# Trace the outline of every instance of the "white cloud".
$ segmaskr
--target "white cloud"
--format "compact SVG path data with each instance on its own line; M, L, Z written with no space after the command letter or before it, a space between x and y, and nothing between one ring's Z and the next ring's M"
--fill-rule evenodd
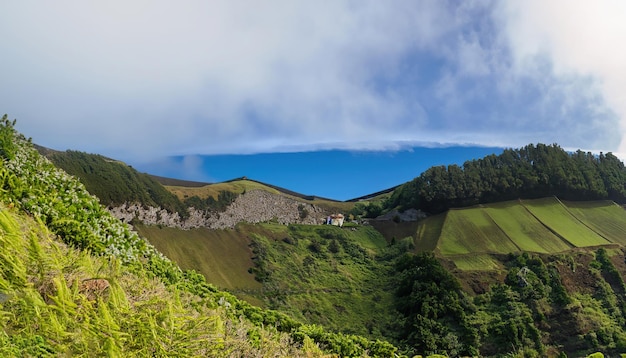
M623 53L616 40L624 37L618 11L591 11L582 3L513 2L495 6L489 1L464 2L460 5L438 1L323 1L319 2L183 1L86 2L75 0L61 0L54 3L27 1L0 4L0 47L3 51L3 64L0 68L0 110L18 119L18 128L38 143L60 149L70 148L101 153L123 159L175 154L242 153L340 148L347 149L391 149L411 143L471 143L489 145L517 146L539 141L614 151L622 133L609 130L615 119L611 109L626 119L626 110L619 89L624 87ZM574 21L558 12L566 6ZM589 137L588 127L598 131ZM555 131L568 126L571 130Z
M569 88L564 89L564 93L575 94L596 89L602 98L620 119L619 135L623 138L618 150L626 153L626 143L623 135L626 131L626 66L626 48L622 45L626 35L626 24L623 20L623 16L626 12L626 3L618 0L606 0L590 2L557 0L547 1L529 0L531 1L504 1L499 9L501 18L517 67L523 68L537 61L549 61L556 76L563 78L581 77L586 79ZM565 99L564 108L572 104L566 101L575 97L571 96ZM593 80L592 87L584 86L589 84L589 79ZM599 112L605 112L604 108L598 108ZM603 125L596 122L595 127Z

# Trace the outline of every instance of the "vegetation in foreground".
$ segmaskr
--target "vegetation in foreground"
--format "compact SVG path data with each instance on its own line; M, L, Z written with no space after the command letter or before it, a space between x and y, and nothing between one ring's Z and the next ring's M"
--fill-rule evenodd
M321 355L325 352L345 356L392 356L397 349L384 341L371 341L361 337L328 332L321 327L304 325L280 313L254 307L206 283L204 277L193 271L183 271L108 213L80 182L59 170L37 153L30 142L16 132L5 114L0 127L0 136L2 164L0 168L0 199L16 216L0 218L4 225L0 235L7 245L0 258L2 301L2 334L8 354L22 355L53 355L109 352L114 355L157 356L190 356ZM106 279L106 297L97 297L89 304L89 293L81 289L81 283L93 278ZM35 232L28 220L34 220L41 227ZM13 218L25 226L12 223Z

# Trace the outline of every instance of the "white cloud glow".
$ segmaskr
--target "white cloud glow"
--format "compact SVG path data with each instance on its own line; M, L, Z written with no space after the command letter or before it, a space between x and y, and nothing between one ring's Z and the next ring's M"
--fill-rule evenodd
M0 44L3 59L0 68L0 111L18 119L18 128L37 143L57 149L74 149L95 152L126 160L183 154L246 153L327 149L397 149L405 146L443 143L514 147L537 142L558 143L566 147L626 152L623 134L626 130L626 52L620 42L626 37L625 23L620 18L626 7L621 1L509 1L505 2L473 1L461 3L438 1L326 1L312 2L274 1L262 3L250 1L124 1L92 2L65 0L50 2L28 0L0 4Z

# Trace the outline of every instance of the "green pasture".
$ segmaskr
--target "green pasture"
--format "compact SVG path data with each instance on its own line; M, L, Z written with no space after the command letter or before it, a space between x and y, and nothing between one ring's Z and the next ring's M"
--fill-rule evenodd
M420 221L417 230L415 245L416 252L422 252L435 251L441 235L443 225L446 218L446 213L435 215Z
M183 269L193 269L204 275L209 282L221 288L230 290L251 289L260 289L261 285L247 270L253 266L251 249L246 235L234 230L211 230L203 228L184 230L166 227L138 225L136 230L162 253L176 263Z
M357 228L352 229L348 228L348 230L352 231L353 237L356 243L357 243L363 247L377 253L381 250L388 246L388 244L384 237L377 231L373 227L367 226L362 226Z
M592 230L599 234L611 242L626 245L626 210L612 201L595 201L591 202L562 202L572 214L589 226Z
M489 254L471 254L467 255L463 255L448 257L447 258L452 260L457 268L466 271L489 271L501 269L501 264L494 257Z
M202 199L212 196L216 200L220 192L223 191L233 192L238 194L255 189L261 189L278 195L278 190L269 187L253 181L245 180L238 180L236 181L226 182L211 184L205 186L199 187L175 186L166 186L166 188L180 199L183 200L188 197L197 196Z
M507 253L520 251L506 234L500 229L481 207L468 208L470 209L452 210L448 211L445 221L443 225L438 246L439 252L443 255L448 255L484 253Z
M543 198L545 199L526 200L522 201L523 206L542 223L562 237L575 247L582 247L606 245L611 243L603 238L580 221L568 211L567 207L561 204L559 200L555 198Z
M488 205L484 210L493 219L494 223L500 227L515 244L520 250L525 251L543 253L553 253L565 251L571 248L569 244L557 236L548 229L534 217L521 205L516 201L511 201Z

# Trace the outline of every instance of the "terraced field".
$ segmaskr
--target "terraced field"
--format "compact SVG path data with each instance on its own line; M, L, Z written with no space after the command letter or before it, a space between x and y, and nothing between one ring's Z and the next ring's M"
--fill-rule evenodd
M480 207L470 209L450 210L444 223L439 241L438 248L439 253L443 255L452 255L476 253L504 253L520 251L519 249L501 228L497 226L484 209Z
M522 201L522 205L545 226L562 237L575 247L581 247L605 245L609 244L610 242L589 228L589 224L585 224L569 212L568 208L555 198L547 198L543 199Z
M418 227L415 243L417 251L433 251L442 256L452 260L460 270L492 270L498 268L498 262L491 255L525 251L549 254L562 252L577 248L604 246L626 245L626 210L610 201L587 202L561 202L557 197L539 199L512 201L453 210L424 220Z
M542 253L551 253L565 251L573 247L556 235L540 222L533 217L530 212L517 202L505 202L490 205L484 209L493 220L495 224L499 226L515 244L522 251L526 251Z
M573 215L586 224L595 232L612 242L626 246L626 217L624 208L611 201L599 201L595 202L563 202Z

